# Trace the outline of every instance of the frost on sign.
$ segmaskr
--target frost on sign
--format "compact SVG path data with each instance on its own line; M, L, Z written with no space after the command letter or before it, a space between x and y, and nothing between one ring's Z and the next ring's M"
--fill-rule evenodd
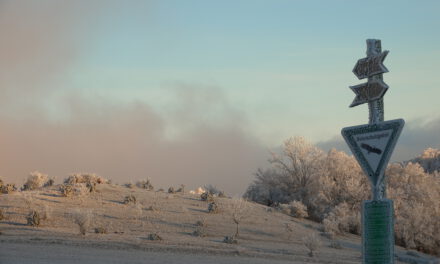
M383 97L388 88L389 88L387 84L386 84L381 80L376 80L372 81L369 81L369 82L354 86L350 86L350 89L357 95L350 106L351 107L353 107L373 100L377 100Z
M353 154L370 180L373 186L380 182L386 167L393 151L398 138L404 125L403 119L398 119L370 125L363 125L344 128L342 134L346 142L350 148Z
M358 60L353 70L353 72L358 78L359 79L363 79L371 76L388 72L388 70L383 64L383 62L389 51L384 51L379 54L361 59Z

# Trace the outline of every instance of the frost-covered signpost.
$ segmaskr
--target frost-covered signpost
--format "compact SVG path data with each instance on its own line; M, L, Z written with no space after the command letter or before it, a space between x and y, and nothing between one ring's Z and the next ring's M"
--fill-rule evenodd
M363 263L377 263L383 264L394 263L394 237L393 200L386 199L385 186L385 170L400 134L404 124L404 119L384 121L384 108L383 97L389 87L383 81L382 74L389 70L382 64L389 51L381 52L381 40L367 39L367 58L359 59L352 72L360 79L369 78L366 83L350 87L356 95L350 107L356 106L368 102L369 112L369 124L343 128L342 134L353 154L370 181L373 193L373 200L364 201L362 205L362 255Z

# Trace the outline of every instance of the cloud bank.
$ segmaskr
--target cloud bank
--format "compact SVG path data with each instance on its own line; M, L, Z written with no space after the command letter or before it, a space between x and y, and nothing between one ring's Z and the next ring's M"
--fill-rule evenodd
M91 4L87 1L0 1L0 8L0 95L0 176L6 181L21 184L30 171L37 170L56 177L59 182L71 172L94 172L120 183L150 178L155 185L165 187L186 184L189 189L211 183L231 194L242 194L253 178L253 171L266 160L267 152L255 138L246 132L246 120L240 112L235 110L221 90L214 87L176 84L171 93L176 99L176 103L170 111L163 111L167 116L157 113L141 100L124 104L110 101L102 97L88 97L76 91L63 89L63 79L59 77L74 64L81 49L86 45L85 37L92 34L85 29L93 28L100 20L99 12L106 8L116 15L127 10L116 9L115 1L105 1L105 5ZM57 107L51 106L48 114L47 98L57 93ZM130 3L146 9L145 1L134 1ZM62 111L63 118L54 119L49 116Z

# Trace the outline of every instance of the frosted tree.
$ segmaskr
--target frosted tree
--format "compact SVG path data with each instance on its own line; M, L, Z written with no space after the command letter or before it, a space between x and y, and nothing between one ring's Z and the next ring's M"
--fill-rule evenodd
M408 248L414 248L421 249L429 253L440 254L440 233L437 231L440 230L440 179L434 173L430 174L425 172L419 164L411 162L405 165L399 164L392 164L387 168L388 186L388 197L394 200L394 204L396 217L395 222L395 234L397 243Z
M302 201L307 207L310 203L312 194L318 178L321 171L323 162L325 158L324 152L312 144L302 137L296 137L288 139L284 142L282 154L272 153L272 157L269 161L272 165L280 174L281 189L283 193L289 196L287 201L297 200Z

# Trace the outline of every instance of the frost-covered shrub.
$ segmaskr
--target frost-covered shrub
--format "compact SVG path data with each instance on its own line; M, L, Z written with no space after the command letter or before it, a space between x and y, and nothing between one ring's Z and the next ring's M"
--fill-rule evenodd
M237 237L231 236L225 236L223 242L229 244L237 244L238 242L239 241L235 238Z
M27 179L22 188L22 190L34 190L41 187L45 186L49 186L53 183L53 179L50 179L47 174L44 174L37 171L35 171L30 173Z
M193 236L201 237L205 237L207 235L206 232L206 228L203 226L196 226L196 228L192 234L193 234Z
M218 210L218 205L214 202L212 202L208 204L208 213L218 213L219 209Z
M291 215L291 209L289 204L278 204L277 209L279 209L282 213L287 215Z
M91 192L96 192L96 183L87 183L86 186L90 193Z
M341 234L345 232L349 232L355 234L360 234L361 230L361 224L360 213L355 211L350 208L349 204L344 202L332 209L332 210L326 217L323 221L324 227L324 231L328 233L332 233Z
M36 227L40 225L41 218L39 213L35 210L32 210L26 218L27 222L28 225Z
M78 183L91 184L93 183L98 184L103 184L108 182L108 180L107 180L102 177L101 177L94 173L76 173L69 175L69 177L64 180L64 183L67 184L74 184Z
M202 201L212 202L214 200L214 196L210 193L209 192L205 192L200 195Z
M197 226L206 227L206 219L204 218L202 219L197 221L195 225Z
M311 257L314 257L314 253L321 247L322 243L318 236L314 233L312 233L303 238L303 243L304 245L309 251L308 255Z
M104 227L96 227L94 230L96 234L107 234L107 229Z
M148 235L148 240L158 241L163 240L161 236L160 236L156 233L152 233Z
M90 225L92 216L91 217L91 212L86 210L81 210L77 209L72 215L72 218L74 222L74 223L78 225L80 234L85 235Z
M3 184L1 187L1 193L6 194L7 194L17 191L17 186L16 188L15 184Z
M74 192L73 193L73 189L72 185L65 184L61 184L63 185L60 185L60 189L59 189L61 193L62 196L66 197L70 197L72 196Z
M43 187L47 187L54 186L52 185L56 182L55 181L53 178L49 178L47 182L43 185Z
M129 204L131 203L136 204L137 199L136 198L135 196L130 194L130 195L125 196L124 199L123 203L125 204Z
M301 202L299 201L294 201L289 204L290 210L290 215L297 218L304 218L308 217L307 207Z
M151 182L150 179L146 179L148 180L142 180L137 182L136 185L139 189L140 188L148 190L154 190L154 187Z

